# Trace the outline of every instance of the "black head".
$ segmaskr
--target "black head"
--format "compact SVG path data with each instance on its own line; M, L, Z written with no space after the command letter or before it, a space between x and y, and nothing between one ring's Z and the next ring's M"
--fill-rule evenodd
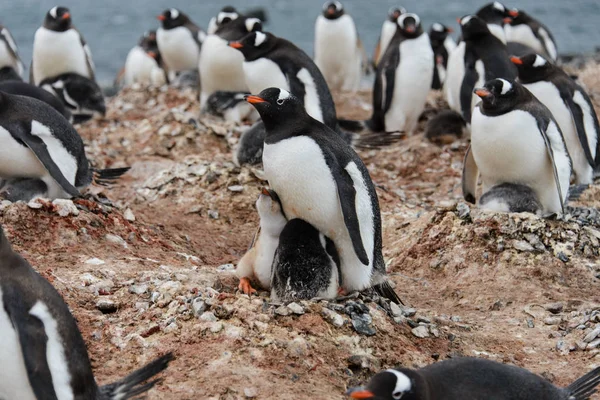
M345 12L342 3L336 0L337 1L329 1L325 3L324 2L322 14L325 18L333 20L343 16Z
M183 26L189 22L188 16L177 9L173 8L166 10L161 14L156 17L161 22L163 29L172 29Z
M458 20L461 26L462 35L465 40L469 40L488 35L492 35L485 21L477 16L473 15L466 15Z
M442 42L447 38L448 34L453 32L453 29L444 25L440 23L436 22L436 23L432 24L431 29L430 27L429 35L432 41Z
M236 20L239 16L239 14L235 8L231 6L226 6L221 9L221 11L217 14L216 21L218 27L222 26L232 21Z
M251 18L241 17L222 25L218 26L215 34L228 41L235 41L243 38L250 33L255 32L262 32L263 28L261 19L255 18Z
M413 13L404 13L398 18L397 22L399 29L403 36L408 38L412 38L420 36L423 32L419 16Z
M425 398L426 388L423 384L419 385L421 379L415 371L404 369L390 369L374 375L365 387L350 389L347 394L353 399L386 400L416 400Z
M160 65L161 62L161 58L157 43L156 36L156 31L152 30L144 33L145 34L141 37L138 45L151 57L155 59Z
M513 26L524 24L528 24L534 21L532 17L525 12L514 8L509 10L508 11L509 17L505 18L504 22L509 24Z
M476 15L487 23L502 25L504 24L504 18L510 17L509 10L500 2L495 1L484 6L477 11Z
M308 117L303 104L299 99L286 90L278 88L269 88L262 91L258 96L254 95L246 96L246 101L253 105L260 115L268 132L273 129L291 124L296 118Z
M68 8L59 6L55 6L49 10L45 17L43 26L47 29L59 32L63 32L67 30L72 28L72 23L71 16L70 12Z
M262 57L270 51L276 43L277 37L267 32L253 32L247 35L238 41L230 42L229 46L239 50L244 56L246 61L252 61Z
M533 96L524 86L517 82L499 78L486 82L483 88L478 88L474 89L474 93L481 98L481 107L486 115L499 115L504 114L514 109L519 105L530 100Z
M388 15L388 21L396 23L398 19L402 14L406 13L406 10L402 7L394 7L396 6L389 8Z
M46 87L47 83L74 115L105 115L106 111L106 107L103 94L101 89L95 81L77 74L70 73L59 76L51 82L46 83L44 80L39 86Z
M539 54L531 53L521 57L511 56L511 62L517 66L519 80L524 83L530 83L544 80L552 74L556 69L555 65Z

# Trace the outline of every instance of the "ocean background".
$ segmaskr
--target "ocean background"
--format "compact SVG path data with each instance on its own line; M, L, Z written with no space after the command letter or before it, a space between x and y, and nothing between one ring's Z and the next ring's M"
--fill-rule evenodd
M62 5L70 8L74 24L84 36L91 48L100 83L105 85L111 82L122 67L128 52L144 31L158 27L157 15L167 8L175 7L188 14L197 24L206 29L209 19L225 5L233 5L241 11L251 8L260 7L267 9L269 20L264 29L290 40L312 55L314 35L314 22L322 7L323 0L230 0L224 1L186 0L79 0L57 4L52 0L6 0L0 3L0 23L8 27L16 41L22 58L26 65L30 64L34 33L41 24L47 11L55 5ZM555 36L560 54L567 54L593 52L600 43L600 0L520 0L504 3L509 7L516 7L526 11L545 24ZM458 29L456 18L474 12L489 1L475 0L429 0L396 2L384 0L342 0L347 12L353 16L361 38L370 56L378 38L381 26L389 8L394 5L401 5L409 11L419 14L426 29L434 22L441 22Z

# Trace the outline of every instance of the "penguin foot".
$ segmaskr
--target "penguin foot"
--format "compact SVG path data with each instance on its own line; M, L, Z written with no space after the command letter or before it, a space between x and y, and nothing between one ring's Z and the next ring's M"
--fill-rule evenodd
M250 282L249 278L245 277L244 278L240 278L240 283L239 281L238 289L244 293L250 296L255 293L257 293L256 289L253 288Z

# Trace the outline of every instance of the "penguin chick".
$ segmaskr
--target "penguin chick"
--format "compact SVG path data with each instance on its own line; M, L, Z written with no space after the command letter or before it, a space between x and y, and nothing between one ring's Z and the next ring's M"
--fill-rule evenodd
M352 399L391 400L482 400L486 399L503 400L588 400L596 391L596 387L600 382L600 368L595 369L578 379L566 388L557 387L544 378L525 369L484 359L464 357L441 361L417 370L403 368L391 369L375 374L364 388L352 388L347 392Z
M231 121L239 123L247 119L252 120L255 113L254 109L248 103L244 101L245 96L250 94L246 92L232 91L214 91L208 98L204 110L206 113L217 116L222 117L227 121Z
M166 75L163 68L162 58L156 40L156 31L144 32L137 45L130 50L127 56L122 76L122 82L118 82L125 86L137 83L144 85L149 85L160 86L166 83Z
M4 399L72 399L116 400L134 398L152 388L160 379L148 380L166 369L173 356L169 353L155 360L121 380L104 386L98 386L94 378L85 343L76 323L63 299L53 286L35 271L28 262L12 249L0 225L0 329L2 336L0 347L0 359L11 367L0 370L0 397Z
M312 225L300 219L291 219L285 226L279 237L279 243L273 260L271 286L271 299L286 302L311 299L316 297L330 299L335 298L338 293L339 281L339 257L332 241L324 236Z
M271 280L273 260L275 252L279 244L279 237L287 222L279 197L273 190L263 189L256 203L256 207L260 218L260 226L251 244L250 248L240 261L236 270L236 274L240 278L239 289L244 293L249 295L257 291L252 286L250 282L253 278L259 283L261 288L268 290L271 286Z
M84 120L92 118L94 116L104 116L106 113L106 107L104 97L101 89L95 81L74 73L69 73L46 79L39 83L41 87L58 97L77 120Z
M515 212L513 213L528 212L541 216L543 208L534 191L529 187L524 185L513 183L504 183L493 187L483 194L479 200L479 208L485 211L498 212Z
M439 145L449 144L462 137L466 129L466 123L460 114L452 110L443 110L431 118L427 123L425 133L425 137L432 142Z

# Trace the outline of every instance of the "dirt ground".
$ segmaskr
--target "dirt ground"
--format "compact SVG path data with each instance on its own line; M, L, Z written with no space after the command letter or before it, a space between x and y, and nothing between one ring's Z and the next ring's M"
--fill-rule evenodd
M298 311L270 304L267 292L253 298L237 293L233 267L247 249L259 221L253 205L263 184L260 168L235 167L231 150L243 128L211 118L199 119L193 91L128 88L109 101L107 117L77 127L86 143L89 157L97 167L132 166L131 171L113 187L91 187L95 200L76 200L77 210L60 217L58 207L49 203L1 204L0 220L15 248L60 291L74 314L87 344L98 383L110 383L169 350L177 355L158 385L149 394L149 399L343 399L347 387L363 383L379 369L400 365L418 367L456 355L484 357L528 368L559 385L566 385L600 364L600 342L592 332L600 326L599 263L600 227L572 218L568 221L544 220L532 215L484 214L462 203L460 181L466 138L440 147L423 139L423 122L417 134L383 150L359 151L377 185L382 212L384 253L391 277L401 298L416 310L391 318L377 304L367 302L376 334L369 337L356 332L344 311L325 302L300 302ZM369 116L370 93L337 97L340 117L359 118ZM592 65L580 74L598 105L600 86L595 80L600 68ZM576 206L600 207L600 186L595 185L583 194ZM425 334L416 335L415 327L424 326ZM433 105L439 95L431 94Z

